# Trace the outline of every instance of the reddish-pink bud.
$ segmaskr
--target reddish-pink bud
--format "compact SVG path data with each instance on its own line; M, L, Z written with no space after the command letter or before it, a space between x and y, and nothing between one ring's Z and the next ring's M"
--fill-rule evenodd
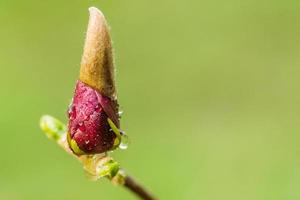
M102 153L114 149L118 144L119 139L110 126L108 122L108 117L119 128L118 106L117 102L112 100L108 97L102 95L96 90L87 85L81 81L77 81L74 97L69 109L68 140L69 144L71 148L75 154L91 154Z

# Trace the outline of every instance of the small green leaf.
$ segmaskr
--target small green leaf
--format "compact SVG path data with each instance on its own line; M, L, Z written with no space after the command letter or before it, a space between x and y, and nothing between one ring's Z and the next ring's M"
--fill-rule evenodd
M120 167L119 163L118 163L115 161L111 159L101 165L98 169L97 172L100 177L102 177L106 176L110 178L114 177L118 172Z
M82 155L86 153L82 151L77 144L75 140L71 139L70 144L71 149L73 150L75 154L80 155Z
M120 142L121 144L121 139L122 135L121 135L120 131L110 118L107 118L108 123L112 130L116 135L117 136L114 142L114 146L116 147L119 146Z
M48 137L57 141L58 140L60 139L62 135L66 133L66 127L62 122L55 118L49 115L45 115L41 117L40 124L41 129L45 132Z

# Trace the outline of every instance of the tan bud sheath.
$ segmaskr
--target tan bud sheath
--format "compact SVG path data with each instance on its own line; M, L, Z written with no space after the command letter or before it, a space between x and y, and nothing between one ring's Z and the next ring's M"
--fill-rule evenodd
M80 76L79 79L83 82L95 89L103 95L111 98L112 100L116 100L115 75L115 70L113 58L113 53L110 35L108 26L104 16L101 11L94 7L91 7L89 10L90 14L83 54L81 62Z

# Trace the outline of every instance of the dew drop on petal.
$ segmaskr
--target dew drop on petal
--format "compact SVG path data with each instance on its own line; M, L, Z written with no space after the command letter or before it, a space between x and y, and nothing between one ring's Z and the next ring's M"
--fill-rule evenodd
M119 146L120 149L124 150L128 148L129 142L129 138L123 131L121 137L121 142Z
M77 114L76 115L76 110L75 106L71 106L71 107L68 112L70 120L74 120L75 119Z

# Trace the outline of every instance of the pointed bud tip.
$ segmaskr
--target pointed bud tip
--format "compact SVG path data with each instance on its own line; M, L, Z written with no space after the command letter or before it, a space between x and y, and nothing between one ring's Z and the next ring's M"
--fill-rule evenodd
M91 7L87 10L89 10L90 14L96 14L104 18L104 17L103 13L97 8L95 7Z
M80 75L79 79L83 82L99 91L102 94L111 98L112 99L116 99L115 82L114 78L115 76L115 71L113 59L113 53L109 31L108 25L102 12L98 9L94 7L90 7L89 10L90 14L88 27L86 37L82 59L81 64Z

